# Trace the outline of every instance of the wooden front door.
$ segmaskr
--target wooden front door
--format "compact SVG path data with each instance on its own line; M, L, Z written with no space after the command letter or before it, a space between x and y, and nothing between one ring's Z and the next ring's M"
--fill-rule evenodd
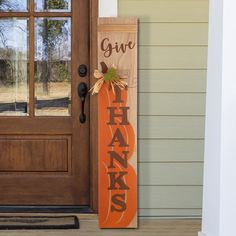
M85 85L89 83L89 77L84 67L79 68L81 64L88 65L89 45L89 36L88 32L89 24L89 11L88 1L80 0L2 0L0 4L0 205L89 205L89 113L88 96L84 99Z

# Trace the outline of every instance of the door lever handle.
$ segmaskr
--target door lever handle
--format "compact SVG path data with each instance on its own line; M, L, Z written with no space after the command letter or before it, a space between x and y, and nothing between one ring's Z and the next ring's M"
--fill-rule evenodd
M78 89L78 96L80 97L81 101L81 107L80 120L81 123L85 123L86 121L86 115L84 109L85 111L85 100L88 92L88 88L86 83L83 82L79 84Z

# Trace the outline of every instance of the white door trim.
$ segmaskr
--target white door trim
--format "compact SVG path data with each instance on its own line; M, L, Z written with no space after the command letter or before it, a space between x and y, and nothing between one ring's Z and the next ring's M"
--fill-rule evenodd
M117 17L118 13L118 0L99 0L99 17Z

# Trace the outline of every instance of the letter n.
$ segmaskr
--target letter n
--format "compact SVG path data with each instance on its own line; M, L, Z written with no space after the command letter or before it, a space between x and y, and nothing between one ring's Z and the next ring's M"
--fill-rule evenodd
M121 164L121 166L123 166L125 168L129 167L128 166L127 158L127 154L129 153L128 151L124 151L122 152L123 156L123 157L116 152L114 151L110 151L108 152L110 155L110 166L107 167L110 168L115 168L114 161L115 160Z

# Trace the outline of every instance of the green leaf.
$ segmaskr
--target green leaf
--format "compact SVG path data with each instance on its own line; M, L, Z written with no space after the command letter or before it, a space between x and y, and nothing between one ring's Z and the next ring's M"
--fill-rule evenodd
M104 76L104 80L108 82L108 81L112 81L119 80L120 78L117 72L117 69L113 68L109 68L107 72Z

